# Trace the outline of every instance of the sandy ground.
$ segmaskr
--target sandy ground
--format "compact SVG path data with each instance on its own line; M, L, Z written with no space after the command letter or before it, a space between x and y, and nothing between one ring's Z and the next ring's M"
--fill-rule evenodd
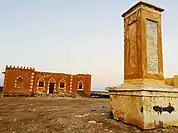
M76 98L68 98L46 97L4 97L0 99L0 133L136 133L140 132L147 133L178 133L178 128L172 127L161 129L148 130L144 131L133 126L130 126L114 120L108 119L109 115L109 101L105 99L98 99Z

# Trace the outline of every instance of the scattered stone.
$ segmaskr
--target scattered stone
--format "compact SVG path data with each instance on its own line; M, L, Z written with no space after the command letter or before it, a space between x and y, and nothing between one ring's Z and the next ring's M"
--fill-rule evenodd
M95 111L97 110L93 109L90 108L91 111Z
M36 111L35 107L33 110L32 108L32 111Z
M85 115L78 115L75 117L82 118L88 116L88 114L83 114Z
M95 124L97 122L95 121L88 121L89 124Z
M101 126L104 124L102 123L97 123Z
M151 130L143 130L130 125L125 124L121 122L115 121L117 120L108 119L109 107L108 101L104 101L106 109L102 109L102 105L98 106L101 101L97 101L97 98L95 104L94 100L91 106L97 110L96 112L91 112L88 106L78 106L81 102L81 101L87 104L90 99L83 100L83 99L73 102L67 98L63 100L59 103L59 100L54 99L53 103L48 104L45 100L45 104L42 106L40 105L41 99L34 98L33 103L31 99L24 102L22 101L24 104L19 105L19 107L12 110L11 104L14 102L14 104L18 101L6 99L1 100L6 100L5 104L1 102L0 107L1 112L0 121L0 133L33 133L37 132L42 133L53 133L51 132L58 133L60 132L65 133L121 133L142 133L140 132L149 133L178 133L178 127L172 127L160 129L158 128ZM54 108L51 106L55 106L55 110L53 113L48 111ZM36 109L35 115L30 115L33 114L32 109ZM19 110L23 107L24 111L19 113ZM33 107L30 106L26 103L33 104ZM68 108L63 108L67 105ZM16 122L13 121L17 118ZM7 104L7 100L10 102ZM57 111L61 109L63 111Z

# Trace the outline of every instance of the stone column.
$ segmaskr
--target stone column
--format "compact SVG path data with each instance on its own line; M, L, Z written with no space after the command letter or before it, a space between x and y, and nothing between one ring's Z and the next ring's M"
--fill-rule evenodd
M120 86L115 88L111 87L106 88L110 94L110 102L112 111L115 119L137 126L144 129L149 129L154 128L158 126L171 125L175 126L178 125L178 112L175 111L178 110L178 89L173 88L169 86L164 83L163 69L162 48L161 16L161 13L165 10L156 6L143 2L139 2L132 7L121 16L124 18L124 83Z
M124 19L124 81L127 82L145 83L152 81L158 82L162 82L164 85L163 78L164 80L163 74L163 70L162 49L162 42L161 21L161 12L165 10L164 9L142 2L140 2L134 6L127 11L122 16Z

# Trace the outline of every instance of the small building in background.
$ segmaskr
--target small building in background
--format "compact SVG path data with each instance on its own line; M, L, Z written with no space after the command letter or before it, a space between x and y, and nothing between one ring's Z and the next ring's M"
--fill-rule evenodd
M0 92L1 94L3 90L3 86L0 86Z
M178 75L175 75L171 78L165 78L165 84L169 85L173 87L178 88Z
M2 72L5 74L4 79L4 84L3 93L8 95L9 94L29 95L40 94L63 94L87 96L88 97L90 96L91 86L91 75L87 74L81 74L73 75L71 74L59 73L43 72L35 71L35 68L28 67L12 66L6 66L5 72Z

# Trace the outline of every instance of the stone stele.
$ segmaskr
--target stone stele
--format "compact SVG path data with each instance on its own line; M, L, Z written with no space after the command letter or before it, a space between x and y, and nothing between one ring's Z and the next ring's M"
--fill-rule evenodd
M139 2L132 7L121 16L124 18L124 82L121 86L117 87L107 87L106 90L108 90L110 94L110 100L111 110L113 113L114 119L122 121L126 123L134 125L139 127L143 129L151 129L160 126L178 126L178 89L169 86L164 83L163 69L162 50L161 13L165 10L150 4L143 2Z

